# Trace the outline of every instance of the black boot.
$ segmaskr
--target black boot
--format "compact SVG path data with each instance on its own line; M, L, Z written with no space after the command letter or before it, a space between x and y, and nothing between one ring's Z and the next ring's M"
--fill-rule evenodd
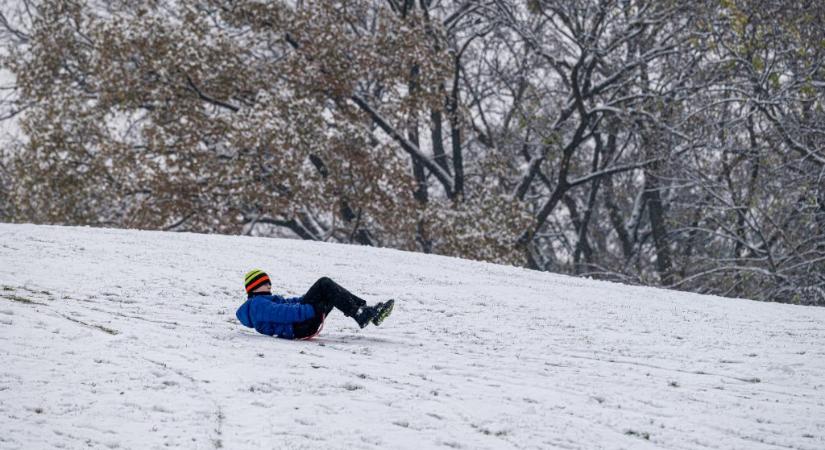
M381 324L392 312L394 305L394 301L392 299L386 302L380 302L374 306L367 306L359 308L358 312L353 317L362 329L366 327L370 322L377 326Z
M365 306L358 309L356 313L352 315L353 319L357 322L360 328L365 328L375 317L377 312L375 307L369 306Z
M374 306L375 311L375 315L372 319L372 323L376 326L380 325L392 312L394 305L394 301L395 300L391 299L386 302L380 302Z

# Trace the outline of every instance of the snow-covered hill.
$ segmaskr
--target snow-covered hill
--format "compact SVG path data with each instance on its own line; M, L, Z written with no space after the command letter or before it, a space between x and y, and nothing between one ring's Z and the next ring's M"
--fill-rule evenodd
M825 448L825 309L726 299L592 281L456 259L369 248L287 240L3 224L0 235L0 448L288 448L748 448ZM242 300L242 275L256 266L268 271L283 294L299 295L319 276L327 275L371 301L397 298L396 311L383 327L359 330L351 320L337 314L330 318L321 336L313 341L292 342L259 335L237 324L233 313Z

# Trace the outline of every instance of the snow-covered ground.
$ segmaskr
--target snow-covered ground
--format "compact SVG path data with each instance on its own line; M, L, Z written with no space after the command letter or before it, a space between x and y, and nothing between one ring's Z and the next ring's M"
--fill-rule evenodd
M257 238L0 224L0 448L288 448L744 448L825 448L825 309L735 300L600 282L449 258L362 247ZM266 269L282 294L299 295L317 278L326 274L370 301L396 298L396 311L382 327L359 330L350 318L332 315L319 339L294 342L259 335L237 323L233 313L243 299L242 278L247 269Z

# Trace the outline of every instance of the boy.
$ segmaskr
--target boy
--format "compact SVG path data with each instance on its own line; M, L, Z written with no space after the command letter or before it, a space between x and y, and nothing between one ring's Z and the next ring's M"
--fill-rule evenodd
M353 318L362 329L371 322L376 326L381 324L392 312L394 301L380 302L373 306L367 306L365 301L354 295L327 277L322 277L316 281L304 296L287 298L271 294L271 280L265 272L255 269L245 274L245 289L249 298L236 311L236 318L245 326L254 328L260 333L286 339L308 339L318 335L323 325L323 321L333 308L339 309L345 316Z

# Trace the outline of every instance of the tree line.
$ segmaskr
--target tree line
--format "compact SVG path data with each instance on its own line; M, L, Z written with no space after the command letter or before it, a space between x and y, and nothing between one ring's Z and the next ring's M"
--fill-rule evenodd
M2 67L13 81L2 87L0 119L10 126L0 151L0 220L277 236L372 245L463 257L597 278L763 300L825 305L825 27L825 5L815 1L725 0L686 2L667 0L343 0L339 1L165 0L23 0L2 6L0 33Z

